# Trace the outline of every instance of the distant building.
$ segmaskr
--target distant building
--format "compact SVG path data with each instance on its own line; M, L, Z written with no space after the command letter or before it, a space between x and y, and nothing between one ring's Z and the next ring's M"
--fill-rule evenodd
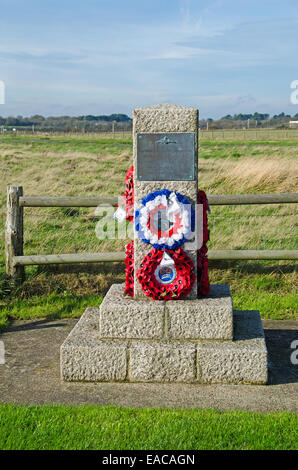
M298 128L298 121L290 121L289 123L289 127L292 128Z

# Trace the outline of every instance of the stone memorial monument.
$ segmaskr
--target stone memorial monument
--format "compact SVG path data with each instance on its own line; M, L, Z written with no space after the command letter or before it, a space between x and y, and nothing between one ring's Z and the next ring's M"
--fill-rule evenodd
M231 383L267 384L267 353L260 316L258 311L234 311L229 285L209 285L208 274L207 242L208 238L207 217L208 203L204 192L198 190L198 109L173 105L158 105L134 110L133 122L133 167L127 172L125 196L116 213L117 220L130 220L134 225L134 240L126 247L126 285L112 285L100 307L87 309L61 347L61 377L68 381Z

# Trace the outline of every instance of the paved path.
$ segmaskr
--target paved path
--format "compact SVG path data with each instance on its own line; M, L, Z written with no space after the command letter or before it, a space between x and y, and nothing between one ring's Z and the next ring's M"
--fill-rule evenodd
M292 340L298 340L298 322L286 321L263 321L270 360L270 373L269 384L265 386L245 385L213 385L179 384L77 383L65 383L60 380L59 361L59 350L60 346L76 322L76 319L65 319L52 321L39 319L30 321L15 321L0 337L4 343L6 364L0 366L0 402L14 402L18 404L50 404L48 403L115 405L129 407L140 407L213 408L221 410L229 410L233 409L264 412L279 411L289 411L298 412L298 365L291 364L290 356L293 351L290 347Z

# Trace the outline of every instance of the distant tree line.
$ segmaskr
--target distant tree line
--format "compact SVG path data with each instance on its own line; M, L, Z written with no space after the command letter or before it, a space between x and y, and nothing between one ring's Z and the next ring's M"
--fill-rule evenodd
M293 116L286 114L283 112L277 115L270 117L270 115L266 113L259 113L255 112L254 114L234 114L233 116L229 114L217 120L209 119L204 120L200 120L200 129L227 129L268 128L278 128L280 129L289 127L289 121L294 120L298 120L298 113Z
M93 131L106 131L114 129L117 130L130 130L132 127L132 119L124 114L112 114L110 115L98 115L100 116L89 115L74 117L69 116L47 117L40 115L36 115L29 117L18 116L14 117L0 117L0 126L21 128L34 128L40 131L57 131L80 132L84 131L88 132Z
M116 131L130 131L132 128L132 119L125 114L113 114L109 115L85 115L73 117L74 116L55 116L45 117L41 115L34 115L30 117L17 116L0 117L0 132L2 128L12 129L35 130L47 132L47 131L78 132L91 132L110 131L114 129ZM219 119L215 120L210 118L200 120L200 129L232 129L255 128L288 128L290 120L298 120L298 114L291 116L283 112L277 115L271 116L266 113L260 113L256 112L253 114L242 114L226 115Z

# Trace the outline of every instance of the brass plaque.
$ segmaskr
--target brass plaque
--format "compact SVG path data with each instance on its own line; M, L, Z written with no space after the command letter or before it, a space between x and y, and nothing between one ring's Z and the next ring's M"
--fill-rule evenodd
M195 146L195 133L141 133L137 135L137 178L141 181L190 181L195 179L196 169Z

